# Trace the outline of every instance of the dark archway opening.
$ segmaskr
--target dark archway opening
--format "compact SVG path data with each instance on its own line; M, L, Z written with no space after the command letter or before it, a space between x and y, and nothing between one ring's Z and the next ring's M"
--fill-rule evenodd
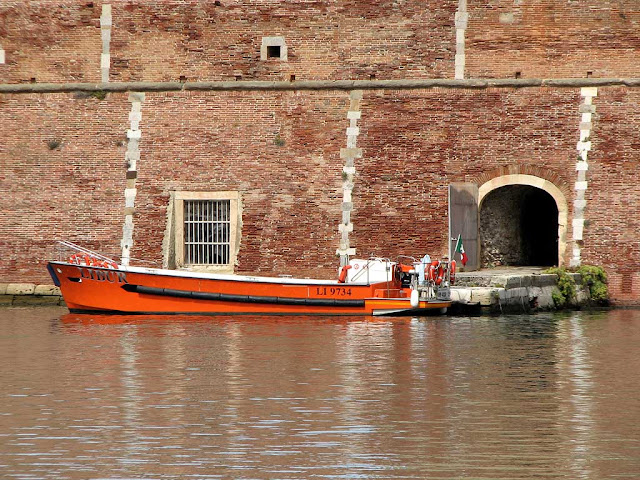
M541 189L526 185L512 185L498 188L486 195L480 208L481 267L512 266L552 266L558 264L558 209L553 197Z

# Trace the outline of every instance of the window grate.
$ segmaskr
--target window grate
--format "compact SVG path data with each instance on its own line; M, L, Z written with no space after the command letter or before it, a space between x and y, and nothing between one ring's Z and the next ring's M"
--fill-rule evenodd
M230 244L231 218L230 214L231 206L229 200L184 200L184 262L188 265L228 265L230 261Z

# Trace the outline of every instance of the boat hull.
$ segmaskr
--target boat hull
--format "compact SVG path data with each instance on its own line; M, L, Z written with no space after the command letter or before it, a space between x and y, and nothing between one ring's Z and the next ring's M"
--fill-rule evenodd
M392 282L352 284L318 280L205 274L169 270L128 267L111 268L79 265L65 262L49 262L48 269L54 281L60 288L68 309L73 312L91 312L137 314L214 314L351 315L418 315L431 312L440 313L450 306L450 302L421 300L416 308L411 306L408 289L397 288Z

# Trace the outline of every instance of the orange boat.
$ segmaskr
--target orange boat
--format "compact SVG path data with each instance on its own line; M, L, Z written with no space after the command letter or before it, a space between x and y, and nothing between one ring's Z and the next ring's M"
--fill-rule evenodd
M64 261L50 261L47 267L54 282L60 289L69 310L75 313L93 312L131 314L197 314L376 315L421 315L427 313L445 313L451 303L449 286L455 272L455 261L415 261L393 262L386 259L352 260L340 270L338 279L334 281L277 277L215 274L120 265L111 259L78 247L78 252Z

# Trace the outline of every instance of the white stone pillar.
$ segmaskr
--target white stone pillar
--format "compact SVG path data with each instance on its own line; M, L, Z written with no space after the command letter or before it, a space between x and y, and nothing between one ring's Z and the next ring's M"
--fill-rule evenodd
M110 46L112 23L112 11L111 4L106 3L102 5L102 13L100 19L102 46L102 50L100 66L101 72L101 80L104 84L109 82L110 62Z
M349 233L353 231L353 225L351 222L351 212L353 209L353 201L352 194L356 170L355 165L355 159L362 158L362 149L357 147L357 138L359 134L359 130L357 123L361 117L360 104L362 97L362 91L358 90L350 92L350 106L347 116L349 123L347 130L347 147L340 150L340 155L345 163L343 167L343 190L342 213L342 220L339 226L339 231L341 235L340 245L336 252L340 257L340 266L348 265L349 260L349 256L355 255L355 248L350 247Z
M468 21L467 0L459 0L458 9L455 14L456 43L455 66L455 79L465 79L465 35Z
M570 267L576 267L581 265L581 247L584 235L586 199L586 192L588 188L587 174L588 170L588 156L592 146L590 138L592 129L592 116L596 110L593 100L597 95L597 87L583 87L581 90L581 95L583 99L579 109L581 114L580 129L580 139L577 145L578 156L576 166L577 177L574 187L575 196L572 226L573 234L573 247L570 262Z
M129 115L130 123L130 128L127 132L128 143L125 158L127 162L127 182L125 192L125 215L121 245L122 250L121 261L121 265L129 265L131 248L133 244L134 217L135 207L135 200L137 193L136 183L137 175L137 164L140 158L139 143L141 136L139 125L142 118L141 111L141 106L146 94L133 92L129 94L129 100L132 105L131 111Z

